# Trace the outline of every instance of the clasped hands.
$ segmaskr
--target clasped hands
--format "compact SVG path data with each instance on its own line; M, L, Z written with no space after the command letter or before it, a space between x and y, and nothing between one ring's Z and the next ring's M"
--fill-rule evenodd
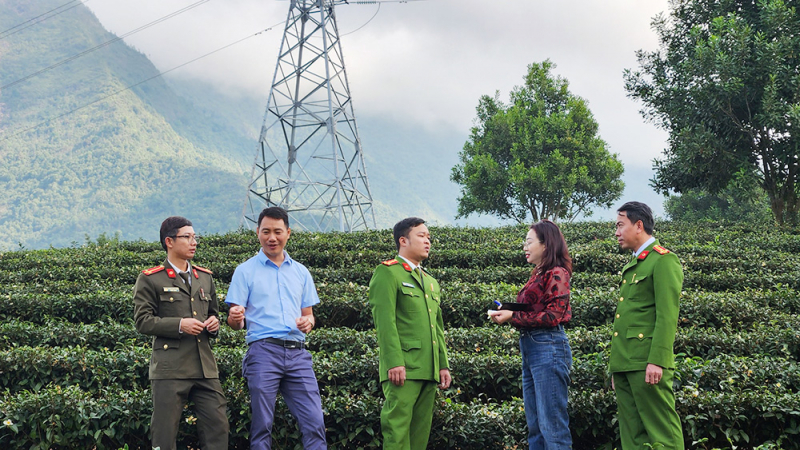
M180 324L180 330L184 333L191 335L198 335L205 329L212 333L214 333L219 330L220 322L216 316L210 316L203 322L193 318L182 318Z

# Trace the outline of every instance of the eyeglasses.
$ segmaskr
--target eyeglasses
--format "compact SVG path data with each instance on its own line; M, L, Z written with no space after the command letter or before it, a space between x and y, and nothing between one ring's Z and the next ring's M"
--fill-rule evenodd
M193 241L197 243L202 239L199 235L192 235L186 234L188 235L181 235L173 236L172 235L173 239L179 238L183 238L187 239L188 243Z

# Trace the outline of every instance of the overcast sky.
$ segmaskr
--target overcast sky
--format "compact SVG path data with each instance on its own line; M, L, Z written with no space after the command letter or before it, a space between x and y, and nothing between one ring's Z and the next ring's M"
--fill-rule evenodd
M641 105L626 97L622 76L624 68L636 69L635 51L657 49L657 39L649 24L654 16L668 10L668 0L428 0L397 3L339 5L336 11L350 85L357 116L376 115L434 130L448 128L468 135L479 96L499 91L504 101L513 87L521 84L528 64L549 59L557 65L554 72L569 80L571 92L586 99L600 126L600 135L625 164L627 188L623 201L636 198L652 202L660 198L647 187L647 180L652 177L651 162L665 147L666 133L643 121L639 111ZM273 76L289 2L277 0L210 0L180 15L126 38L127 42L147 55L160 70L166 70L273 25L267 32L176 71L179 76L199 78L217 84L232 94L265 97ZM90 0L85 2L107 29L120 35L196 2L199 0ZM664 214L660 204L652 204L657 214Z

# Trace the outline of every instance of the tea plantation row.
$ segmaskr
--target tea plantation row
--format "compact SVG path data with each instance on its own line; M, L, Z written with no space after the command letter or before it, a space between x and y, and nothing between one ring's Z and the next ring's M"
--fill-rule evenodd
M0 448L148 448L150 401L147 376L150 340L133 329L131 287L141 270L161 263L165 256L158 243L138 241L71 248L0 253L0 304L5 315L0 331ZM661 243L680 256L686 275L675 348L677 365L675 387L687 445L693 448L733 447L800 448L800 233L739 225L662 223L656 230ZM442 305L454 382L452 388L439 394L429 448L526 448L517 332L487 323L485 312L494 299L510 301L531 273L520 252L525 226L491 229L433 228L433 250L425 265L443 286ZM294 233L286 250L313 271L322 303L315 309L319 326L307 336L321 388L330 448L380 448L379 413L382 397L377 379L377 349L365 288L375 265L396 255L391 235L387 230L357 233ZM610 222L562 225L575 262L572 299L574 317L567 330L574 356L569 407L575 449L619 446L614 399L605 370L619 271L629 256L618 251ZM229 405L232 448L248 448L249 398L239 370L245 347L242 333L224 327L214 347ZM200 244L196 262L214 270L219 294L223 297L235 267L259 249L254 233L239 232L205 237ZM301 448L298 429L281 402L275 427L276 446L283 449ZM180 445L196 448L195 417L190 405L181 432Z

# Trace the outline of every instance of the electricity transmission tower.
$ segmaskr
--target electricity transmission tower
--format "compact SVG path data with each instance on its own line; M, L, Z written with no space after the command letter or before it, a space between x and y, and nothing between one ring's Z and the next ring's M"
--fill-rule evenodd
M350 3L346 0L290 0L290 7L269 97L243 213L243 220L247 226L256 226L259 213L265 206L281 206L289 212L292 227L314 231L352 231L376 228L372 199L349 87L334 9L335 4ZM376 1L352 1L352 3L380 3Z

